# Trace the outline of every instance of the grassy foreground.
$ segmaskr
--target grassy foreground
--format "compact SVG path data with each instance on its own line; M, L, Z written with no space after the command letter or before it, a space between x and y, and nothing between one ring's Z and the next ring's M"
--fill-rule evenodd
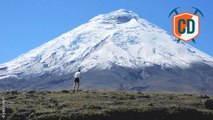
M213 98L206 95L180 94L158 93L148 93L128 91L82 91L75 93L71 91L64 90L57 92L51 92L47 91L39 92L34 91L26 92L16 92L18 91L0 93L2 99L0 105L1 109L0 113L5 112L5 119L12 120L143 120L141 119L150 120L213 120Z

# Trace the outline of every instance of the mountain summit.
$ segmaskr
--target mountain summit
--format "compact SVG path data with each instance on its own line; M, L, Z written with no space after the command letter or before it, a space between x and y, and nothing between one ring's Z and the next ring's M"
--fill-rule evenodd
M0 65L0 89L3 90L11 89L24 90L52 90L67 89L71 88L73 79L72 77L74 72L80 68L82 71L82 88L93 89L120 89L152 91L192 92L201 93L208 93L213 94L213 58L188 44L182 43L177 44L174 38L168 34L166 31L143 19L133 12L122 9L106 14L99 15L93 18L87 23L80 26L26 53L7 63Z

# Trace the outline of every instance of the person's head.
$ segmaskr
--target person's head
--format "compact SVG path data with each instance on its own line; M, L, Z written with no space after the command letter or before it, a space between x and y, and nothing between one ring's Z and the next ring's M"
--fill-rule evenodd
M77 71L80 72L80 69Z

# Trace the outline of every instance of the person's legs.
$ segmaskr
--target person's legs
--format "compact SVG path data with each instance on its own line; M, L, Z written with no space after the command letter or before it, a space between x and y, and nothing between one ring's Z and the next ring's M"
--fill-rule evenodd
M77 86L77 90L78 92L79 88L80 84L79 86L80 83L78 81Z
M74 92L76 88L76 82L74 82L73 87Z
M79 78L75 78L74 84L73 87L75 93L75 89L77 92L79 89L79 85L80 79Z

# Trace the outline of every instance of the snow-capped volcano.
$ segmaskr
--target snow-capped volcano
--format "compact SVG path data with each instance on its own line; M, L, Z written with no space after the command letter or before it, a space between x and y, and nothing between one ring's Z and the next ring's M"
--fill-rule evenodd
M208 85L207 81L212 83L213 79L213 75L202 71L198 68L203 67L208 68L209 72L213 70L213 58L191 46L184 43L177 44L174 38L170 36L167 32L153 24L141 18L136 14L134 12L121 9L107 14L99 15L93 18L87 23L80 26L46 43L41 46L26 53L7 63L0 65L0 84L2 91L10 88L15 89L27 90L32 89L62 89L71 87L72 74L79 68L82 70L82 82L83 88L102 88L125 89L132 89L137 88L154 91L159 89L171 91L180 91L185 90L189 92L209 92L213 93L213 85L209 86L201 86L203 90L195 88L192 84L189 88L183 89L182 85L179 89L174 86L175 90L170 88L173 84L173 82L190 83L184 86L190 85L195 79L190 82L189 79L193 72L187 76L188 73L182 71L188 71L198 69L197 71L206 75L205 77L201 76L195 80L204 82ZM154 76L158 74L158 78ZM176 78L180 79L178 82ZM167 81L168 83L162 84Z

